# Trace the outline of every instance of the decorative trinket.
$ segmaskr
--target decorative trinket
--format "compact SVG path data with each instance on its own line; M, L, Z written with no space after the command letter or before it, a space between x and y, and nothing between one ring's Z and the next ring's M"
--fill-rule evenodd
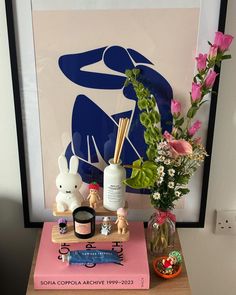
M63 262L67 262L71 265L75 265L80 264L80 265L91 264L95 264L116 263L120 263L120 258L117 252L113 250L108 250L90 249L89 251L87 250L78 250L70 251L68 254L62 255L62 260Z
M93 182L89 184L89 190L90 192L87 198L88 201L89 199L89 203L90 207L95 209L96 208L99 201L101 199L99 195L99 184L97 182Z
M103 218L103 221L101 225L101 234L105 235L109 235L111 233L112 227L112 226L111 222L110 217L107 216Z
M67 231L67 219L63 218L60 218L58 221L59 230L60 234L65 234Z
M181 266L182 260L182 255L177 251L173 251L169 253L169 256L159 257L153 261L153 264L155 272L160 276L167 279L176 277L181 271L182 270Z
M57 209L60 213L68 210L72 211L81 206L83 199L82 195L80 194L79 189L82 184L82 177L78 174L78 170L79 162L78 157L74 156L71 157L69 167L69 171L68 169L67 158L63 155L61 155L58 160L58 162L60 173L56 179L56 184L58 189L58 193L56 197Z
M128 225L128 221L126 220L127 212L124 208L119 208L117 211L117 219L115 223L116 225L117 223L118 233L121 234L125 234L127 231Z

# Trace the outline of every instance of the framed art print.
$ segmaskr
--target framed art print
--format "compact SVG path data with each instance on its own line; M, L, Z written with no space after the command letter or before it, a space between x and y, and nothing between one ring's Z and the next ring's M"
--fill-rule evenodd
M84 181L80 192L85 198L88 193L88 183L97 180L102 188L103 172L113 154L119 117L128 117L131 121L121 158L124 164L130 164L139 157L145 157L146 146L143 137L143 129L139 122L139 112L137 106L137 99L125 86L125 69L139 68L144 72L147 81L152 81L152 90L157 99L162 99L163 105L159 106L160 113L171 121L170 105L171 99L178 98L186 110L189 106L189 93L195 69L195 57L198 52L208 52L208 40L213 40L215 31L224 29L227 1L195 0L156 1L152 0L127 1L121 0L101 0L97 1L77 0L60 1L50 0L14 0L6 2L16 113L25 221L25 226L39 226L41 222L53 220L52 208L57 192L55 180L59 172L57 160L62 153L69 160L73 154L79 158L79 173ZM189 194L176 204L177 225L184 227L203 227L204 222L217 96L213 94L211 99L202 108L197 117L204 123L201 134L209 156L202 167L191 180ZM147 221L153 209L146 191L126 189L126 196L129 206L129 219ZM172 127L165 125L163 129L167 130ZM214 91L218 88L217 81Z

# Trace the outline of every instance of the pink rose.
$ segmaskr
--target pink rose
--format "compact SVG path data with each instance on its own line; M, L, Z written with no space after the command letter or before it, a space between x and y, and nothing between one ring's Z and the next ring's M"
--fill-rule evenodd
M184 156L192 153L192 147L190 143L188 141L184 140L172 140L168 142L170 149L173 158L177 158L179 156Z
M212 45L210 48L209 53L209 58L211 59L216 57L217 56L218 48L216 45Z
M167 141L173 140L175 138L167 131L165 131L163 135L163 136L166 140Z
M205 80L205 86L208 88L212 88L214 84L216 77L218 74L219 73L214 72L216 71L210 70Z
M201 121L198 120L194 122L192 126L188 129L188 133L191 137L192 136L200 129L202 124Z
M230 44L232 43L233 37L233 36L225 34L224 34L221 32L216 32L215 34L214 45L216 45L220 50L221 51L223 52L229 49Z
M194 102L199 100L200 98L201 100L201 85L193 82L192 85L192 89L191 93L192 101L194 101Z
M204 54L204 55L200 53L198 57L196 57L197 63L197 67L198 71L200 71L205 70L206 66L207 54Z
M171 113L174 115L179 115L181 111L181 104L178 100L174 99L172 99L171 102Z

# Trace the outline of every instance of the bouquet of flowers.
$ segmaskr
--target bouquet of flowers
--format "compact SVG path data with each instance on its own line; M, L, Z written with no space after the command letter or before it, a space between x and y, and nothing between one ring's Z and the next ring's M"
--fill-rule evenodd
M196 114L202 105L207 101L206 95L212 92L212 88L218 73L214 71L215 66L218 68L222 60L232 58L227 52L234 37L216 31L213 45L209 42L210 48L208 53L204 54L200 53L196 58L197 64L197 70L196 74L193 78L190 96L190 106L186 114L183 114L181 104L177 99L172 99L171 104L171 110L173 118L172 129L171 133L166 131L163 133L160 126L161 117L157 107L156 100L152 94L139 80L140 69L126 70L126 85L131 83L138 99L138 106L140 110L140 122L145 127L144 138L147 148L146 153L148 160L138 159L131 165L132 171L131 177L124 181L128 186L139 189L144 188L150 189L151 202L154 207L161 210L162 213L173 209L176 201L189 192L189 190L187 186L191 177L204 160L207 154L205 149L201 142L201 138L197 137L197 133L201 126L201 122L195 119ZM164 219L159 216L158 219Z

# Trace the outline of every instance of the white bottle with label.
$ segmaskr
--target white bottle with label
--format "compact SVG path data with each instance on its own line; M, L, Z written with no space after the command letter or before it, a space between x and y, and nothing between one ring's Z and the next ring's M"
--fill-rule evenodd
M104 171L103 192L103 207L111 211L115 211L120 208L124 208L125 206L125 185L123 182L126 178L126 170L121 165L121 161L119 161L116 165L113 161L113 159L109 160L110 165L105 168Z

